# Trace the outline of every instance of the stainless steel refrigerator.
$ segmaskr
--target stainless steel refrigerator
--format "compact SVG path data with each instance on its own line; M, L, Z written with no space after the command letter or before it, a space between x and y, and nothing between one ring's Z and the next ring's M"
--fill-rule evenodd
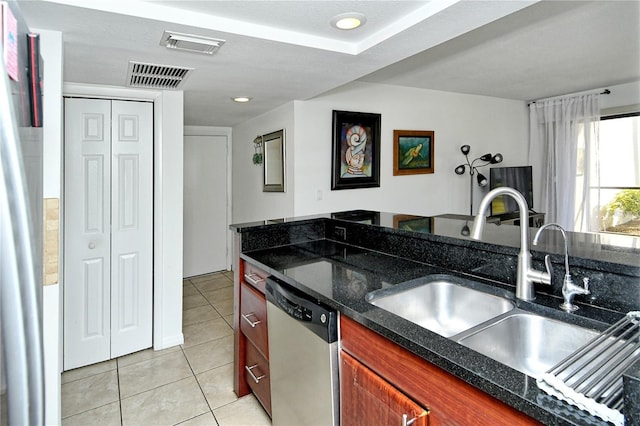
M0 389L1 398L0 424L19 425L39 425L44 423L44 383L42 341L42 221L42 127L32 127L33 113L37 113L37 125L41 125L40 98L40 77L40 58L38 52L29 49L29 32L16 2L1 2L2 18L0 52L0 205Z

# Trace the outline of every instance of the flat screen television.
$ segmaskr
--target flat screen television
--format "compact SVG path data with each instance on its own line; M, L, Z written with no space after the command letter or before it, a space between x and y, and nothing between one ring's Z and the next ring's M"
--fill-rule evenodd
M532 166L519 166L517 167L498 167L490 168L490 189L494 189L500 187L512 187L521 193L527 202L529 209L533 209ZM491 207L491 215L499 215L513 213L520 211L518 205L514 199L508 196L497 196L492 202Z

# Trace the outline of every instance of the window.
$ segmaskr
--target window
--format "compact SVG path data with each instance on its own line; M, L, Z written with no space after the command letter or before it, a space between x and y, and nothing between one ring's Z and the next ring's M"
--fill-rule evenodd
M596 166L599 170L599 182L589 175L592 204L591 215L597 217L598 231L628 234L640 236L640 112L630 114L602 117L599 127L599 153ZM591 220L592 224L597 221Z

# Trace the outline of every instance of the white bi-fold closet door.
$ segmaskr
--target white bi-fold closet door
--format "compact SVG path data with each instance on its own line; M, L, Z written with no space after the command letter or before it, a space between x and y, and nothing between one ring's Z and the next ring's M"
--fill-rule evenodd
M64 222L64 370L103 361L152 346L152 332L153 162L153 103L96 99L65 98Z

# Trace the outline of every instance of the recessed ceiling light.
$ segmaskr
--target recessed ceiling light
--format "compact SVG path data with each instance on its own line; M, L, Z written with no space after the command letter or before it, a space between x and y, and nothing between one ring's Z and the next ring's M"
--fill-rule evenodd
M251 99L250 97L242 96L238 96L240 97L236 97L232 98L233 101L239 103L245 103L250 101Z
M331 21L331 25L339 29L344 30L351 30L360 27L366 23L366 18L363 14L355 12L349 12L336 15Z

